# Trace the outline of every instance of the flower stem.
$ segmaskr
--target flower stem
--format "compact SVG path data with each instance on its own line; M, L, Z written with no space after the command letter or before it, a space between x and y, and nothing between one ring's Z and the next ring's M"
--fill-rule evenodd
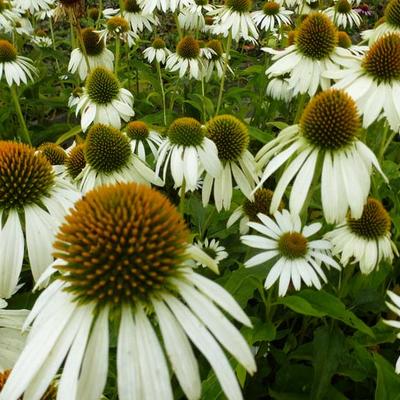
M302 93L299 98L298 105L295 117L294 122L296 125L298 123L301 117L303 111L307 96L307 93Z
M115 74L118 78L119 58L120 60L120 39L117 35L116 39L115 48Z
M177 13L175 12L174 14L174 18L175 22L179 37L179 39L182 39L183 38L183 34L179 21Z
M203 99L202 104L203 122L205 122L207 118L206 114L205 101L204 102L205 94L205 88L204 75L202 72L201 83L201 87Z
M161 95L162 93L163 112L164 126L167 126L166 107L166 102L165 93L162 75L160 64L156 59L156 62L157 70L158 74L160 83Z
M182 216L184 215L185 207L185 199L186 187L185 180L184 178L182 184L181 188L180 197L179 207L179 211L182 215Z
M230 30L228 37L225 55L224 59L223 74L221 80L218 99L215 116L216 115L218 115L221 106L224 89L225 80L230 56L230 52L232 43L232 33Z
M15 86L11 85L10 88L11 95L16 109L17 115L22 131L21 140L26 143L31 144L30 134L29 133L20 105L18 96L15 89Z
M102 17L103 7L103 0L99 0L98 7L98 14L99 12L98 17L96 23L96 29L97 29L100 23L101 15Z
M52 44L53 49L56 53L56 46L54 30L52 17L50 17L49 20L50 29ZM57 70L60 74L61 71L59 63L57 58L55 58L55 59Z

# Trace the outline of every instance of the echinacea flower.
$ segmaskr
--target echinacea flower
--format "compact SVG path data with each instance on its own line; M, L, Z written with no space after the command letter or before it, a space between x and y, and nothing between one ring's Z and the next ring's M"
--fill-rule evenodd
M293 98L293 90L290 85L288 78L281 77L272 78L268 83L266 90L266 95L273 99L288 102Z
M205 15L216 8L206 0L194 0L193 4L191 4L181 9L178 18L179 22L183 29L188 30L201 30L206 26Z
M159 149L156 167L156 173L159 174L163 169L163 180L166 181L166 174L169 168L176 188L180 188L184 185L185 191L192 191L196 190L198 181L201 175L204 170L214 178L220 173L221 168L221 164L218 158L218 153L217 148L213 141L205 136L205 131L200 122L192 118L185 117L176 119L168 128L167 135Z
M91 28L86 28L81 31L83 44L85 48L89 65L91 69L98 67L104 67L110 70L114 69L113 68L114 55L110 50L105 47L105 41ZM78 72L80 78L83 80L88 76L88 67L84 53L81 48L76 48L71 53L70 61L67 69L72 73Z
M387 4L384 13L384 17L381 22L380 19L374 28L362 32L363 39L367 39L369 41L369 45L371 45L383 36L390 33L400 33L400 0L390 0Z
M54 0L14 0L14 6L18 9L20 9L24 11L28 11L32 14L36 12L37 12L50 9L53 4Z
M123 11L122 15L120 9L107 9L102 12L107 17L113 15L121 16L129 22L131 30L136 34L136 33L144 31L146 28L149 32L153 31L153 27L158 25L159 23L157 16L152 13L144 13L136 0L124 0L123 5Z
M197 260L198 249L194 252L188 243L189 235L182 216L162 194L146 186L134 184L120 184L96 189L77 202L61 227L55 243L58 258L51 268L56 280L40 295L26 323L32 325L26 346L14 367L0 395L0 400L17 400L24 392L26 398L40 398L62 365L57 391L57 398L72 400L100 399L106 385L110 359L109 352L110 338L116 334L116 376L119 399L146 399L169 400L173 398L170 374L174 373L184 393L189 400L201 399L201 382L198 364L190 340L210 364L228 400L242 399L240 387L222 346L251 374L257 369L249 347L237 329L220 309L245 325L251 325L248 318L228 292L214 282L192 271L188 263Z
M400 317L400 296L392 291L388 290L387 293L388 296L391 301L386 301L386 304L389 309L398 317ZM384 319L383 322L389 326L390 326L396 329L400 329L400 321L398 320L388 320ZM400 375L400 356L399 356L396 363L395 368L395 372ZM395 335L399 338L400 338L400 331Z
M338 62L342 57L352 54L345 49L337 47L338 37L336 28L328 17L321 13L313 13L307 16L296 31L295 40L295 44L291 45L284 50L276 50L268 48L264 48L263 50L273 55L272 59L273 63L266 71L266 75L270 78L283 76L289 74L288 83L294 95L307 93L312 97L316 92L320 86L323 90L330 88L330 80L323 76L323 73L328 70L340 70Z
M269 212L273 195L273 191L266 189L262 188L255 191L254 195L249 199L245 199L242 205L236 208L232 213L227 222L227 228L229 228L239 220L239 229L241 234L246 234L249 230L248 222L259 222L258 214L261 213L268 216L271 216ZM284 207L282 202L278 209L280 210Z
M54 144L56 143L45 142L38 147L38 151L43 155L44 155L49 162L53 167L54 172L58 173L62 173L65 169L64 164L68 156L64 149L60 145Z
M196 240L193 245L205 253L206 253L218 266L220 262L228 257L228 253L224 250L226 250L224 246L220 245L220 242L214 238L210 240L207 238L205 238L204 241ZM202 261L196 261L196 264L199 266L207 267L207 264Z
M143 51L143 54L149 63L151 63L155 60L159 63L165 64L167 58L171 53L172 55L171 51L166 48L166 45L164 40L158 37L153 40L152 44Z
M145 161L148 154L148 150L149 148L153 156L155 160L158 155L158 149L161 144L163 140L159 133L153 130L150 130L147 124L141 121L133 121L128 123L125 129L125 133L130 141L132 152L138 155L141 160Z
M217 39L212 39L206 43L206 48L213 50L208 58L203 61L204 67L204 75L207 82L211 79L213 72L216 71L218 79L223 77L224 71L224 66L226 55L223 51L221 42ZM229 72L233 75L234 73L231 67L230 67L228 63L226 67Z
M8 32L12 31L15 25L15 20L21 16L21 12L12 5L12 3L7 0L0 0L0 31L3 31Z
M366 129L375 121L379 119L383 116L387 119L391 128L395 131L400 130L400 34L392 33L382 37L373 44L363 57L354 57L343 62L343 69L338 71L329 71L325 74L338 82L333 87L345 90L356 102L363 115L363 125Z
M0 299L0 392L2 387L1 382L1 374L5 371L11 369L14 365L21 352L24 347L26 339L26 335L21 332L22 327L25 320L29 313L29 311L24 309L16 310L6 309L7 305L6 301Z
M147 165L146 163L133 154L128 138L117 129L103 124L95 124L90 128L85 141L85 156L86 164L82 171L76 178L80 190L84 193L100 185L124 182L152 183L161 186L163 183Z
M281 131L277 138L266 144L259 152L256 157L258 163L261 168L265 166L259 186L288 161L287 165L280 178L275 189L270 212L275 213L289 184L293 181L290 195L289 208L295 214L300 214L311 186L319 160L321 164L321 199L324 216L328 223L339 223L344 220L349 208L353 218L360 218L370 190L372 165L384 176L375 155L358 137L360 133L361 124L356 105L352 98L343 91L330 89L315 96L303 111L299 125L290 126Z
M358 56L362 56L369 50L369 46L363 45L354 45L353 46L351 37L345 32L343 31L339 31L338 34L338 46L346 49L353 55ZM326 73L329 74L329 71Z
M32 73L36 73L36 68L32 65L32 61L28 58L23 56L18 55L15 47L9 41L0 39L0 81L4 75L4 77L9 87L15 83L18 87L21 83L27 83L28 79L33 80Z
M123 42L127 42L129 47L133 46L138 38L137 33L131 29L130 23L123 17L118 15L116 16L107 16L106 28L102 30L98 31L100 38L107 42L108 36L116 38Z
M23 263L25 246L34 280L37 280L43 272L53 260L52 253L52 244L55 233L65 214L79 196L72 186L54 174L51 164L47 160L41 153L26 145L18 143L2 141L0 145L0 266L0 298L9 298L16 289Z
M75 178L79 175L86 166L85 151L85 146L83 143L75 146L71 149L65 162L65 168L66 176L71 181L75 182Z
M202 197L203 205L206 206L209 202L212 191L216 208L219 212L223 208L228 210L231 204L233 189L236 183L241 191L246 197L250 197L253 189L258 180L254 158L248 150L249 140L248 128L242 122L232 115L219 115L210 120L206 125L207 137L215 143L218 151L218 157L222 164L222 169L218 176L214 177L208 173L205 175L202 192Z
M144 13L148 14L152 14L156 9L161 11L165 13L169 10L171 0L138 0L138 4L142 9Z
M231 35L232 39L236 41L243 39L247 41L255 41L258 37L258 32L255 24L252 18L251 10L253 1L251 0L225 0L225 4L221 6L217 6L215 10L210 11L209 15L213 17L213 21L212 32L216 35L222 35L225 37Z
M202 76L203 65L202 61L200 57L200 48L199 44L197 40L190 36L186 36L180 40L176 47L176 52L169 55L166 62L166 68L173 72L179 71L179 77L181 78L187 73L189 78L200 80Z
M352 5L349 1L345 0L338 0L334 6L328 8L323 11L333 22L336 26L341 27L345 29L347 28L351 28L354 26L359 27L362 21L361 17L356 11L352 9Z
M272 1L268 1L263 4L263 9L252 13L252 17L257 27L265 31L273 31L278 28L282 25L291 25L292 23L290 16L294 11L287 10L278 3Z
M335 255L340 255L340 261L344 266L350 263L359 263L361 273L368 274L378 267L381 261L385 260L391 263L394 257L394 253L398 255L397 249L390 238L391 219L381 202L373 198L369 198L363 210L362 216L357 219L348 216L345 222L341 224L334 230L326 234L326 238L332 243L333 247L332 253Z
M76 109L76 114L82 112L81 121L81 126L84 133L91 123L100 123L110 125L118 129L121 129L121 119L127 121L136 114L133 109L133 96L128 90L121 88L118 80L111 71L103 67L96 67L90 73L87 78L85 88Z
M262 250L262 251L245 262L245 267L251 267L271 261L272 267L267 274L264 288L269 289L279 278L279 296L285 296L291 282L295 290L300 290L302 281L309 287L313 286L321 290L321 280L327 282L326 276L320 264L340 270L340 266L331 256L329 251L332 245L326 240L309 240L314 235L323 227L320 223L315 223L302 227L300 217L285 210L274 213L274 219L260 213L257 215L261 222L249 222L248 225L262 235L246 235L241 237L242 242L247 246Z

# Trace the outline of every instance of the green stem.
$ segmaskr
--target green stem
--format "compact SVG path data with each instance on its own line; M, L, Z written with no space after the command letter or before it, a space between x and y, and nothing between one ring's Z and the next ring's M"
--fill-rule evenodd
M381 159L383 160L384 155L391 142L392 142L395 137L396 137L397 133L396 131L392 131L392 132L385 144L382 151Z
M383 131L378 154L378 159L380 162L383 157L384 149L388 133L389 129L389 125L385 122L383 124Z
M182 215L182 216L184 215L185 207L185 196L186 186L184 178L182 184L181 188L180 197L179 207L179 211Z
M160 83L160 87L162 96L163 110L164 126L167 126L166 106L166 102L165 93L162 75L160 64L156 59L156 62L157 70L158 74Z
M98 13L99 11L98 17L96 23L96 30L99 27L100 21L102 15L103 9L103 0L99 0L98 9Z
M205 88L204 75L202 72L201 83L201 87L203 99L202 104L202 110L203 116L202 114L203 120L203 122L205 122L207 118L206 113L205 103L204 99L205 95Z
M50 30L52 43L53 50L56 52L56 46L54 30L52 18L51 16L49 19ZM57 58L55 58L55 59L57 70L60 74L61 71L59 63Z
M232 43L232 33L230 30L228 37L225 55L224 59L223 74L221 80L218 99L216 111L215 115L218 115L221 107L225 81L230 56L230 52Z
M80 26L77 23L76 28L78 40L80 44L81 50L84 56L85 62L87 66L88 72L89 73L91 68L90 67L89 59L88 56L85 45L83 40Z
M299 121L301 117L304 107L307 97L307 93L302 93L299 98L298 105L295 118L294 120L294 124L297 124Z
M183 34L179 21L177 13L175 12L174 14L174 18L175 22L179 37L180 41L183 38Z
M19 99L15 89L15 86L11 85L10 88L11 95L16 109L17 115L22 131L21 140L26 143L31 144L31 141L29 132L22 112L20 105Z
M115 48L115 74L118 78L119 58L120 60L120 39L117 35L116 39Z

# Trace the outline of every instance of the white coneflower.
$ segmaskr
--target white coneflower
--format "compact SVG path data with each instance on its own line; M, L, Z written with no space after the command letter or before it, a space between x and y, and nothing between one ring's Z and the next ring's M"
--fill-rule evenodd
M15 22L14 27L15 32L22 36L29 36L29 37L33 34L34 30L32 25L28 18L24 17L19 17L13 22Z
M24 11L28 11L32 14L39 11L48 10L53 7L52 6L55 0L14 0L14 4L17 9L20 9Z
M107 42L108 35L124 42L127 42L129 47L132 47L136 42L139 37L135 31L131 30L130 24L124 17L120 16L110 16L107 20L105 29L98 31L100 38Z
M171 51L166 48L166 45L164 40L160 38L156 37L153 41L150 47L147 47L143 52L144 57L148 60L149 63L151 63L155 60L159 63L165 64L168 56L173 53L171 53Z
M170 9L170 1L172 0L138 0L138 5L142 8L144 13L148 14L152 14L155 10L160 10L165 13L166 12Z
M193 245L205 253L206 253L218 266L220 262L228 257L228 253L224 250L226 250L224 246L222 246L218 240L214 239L209 240L207 237L204 241L196 240ZM207 267L207 264L203 261L199 260L195 262L198 266Z
M351 54L357 56L361 56L365 54L369 49L369 46L363 45L353 45L350 37L347 33L343 31L339 31L338 34L338 46L346 49L350 51Z
M389 34L382 37L373 44L363 57L354 57L343 61L343 69L338 71L328 71L326 75L338 81L334 87L345 90L356 102L363 115L363 126L368 127L382 116L387 119L392 129L396 131L400 129L400 34Z
M76 114L82 112L81 121L81 126L84 133L91 123L101 123L109 125L119 129L121 128L121 119L127 121L136 114L133 109L133 96L128 90L121 88L118 80L112 72L102 67L98 67L93 69L86 80L86 84L79 102L76 109Z
M22 334L21 330L24 322L29 313L29 310L13 310L5 309L8 303L0 298L0 393L2 388L2 373L12 368L24 347L26 339L26 335Z
M147 124L141 121L133 121L128 123L125 129L125 132L130 141L132 152L138 155L141 160L145 161L148 154L148 147L153 155L154 159L156 159L158 155L158 149L163 141L161 135L157 132L153 130L150 130Z
M317 233L323 225L316 223L302 227L301 221L298 215L291 214L286 210L274 212L274 219L260 213L258 217L262 223L249 222L247 225L263 235L246 235L241 237L242 242L246 245L263 251L247 260L244 267L251 267L271 261L272 267L267 274L264 288L269 289L279 278L279 296L285 296L291 282L295 290L300 290L302 280L308 287L313 286L321 290L321 280L327 282L326 275L322 269L321 264L341 270L340 266L331 256L329 251L332 245L326 240L310 240L310 237Z
M369 45L371 45L377 40L383 36L389 33L400 33L400 0L390 0L385 9L384 14L384 18L378 21L374 29L367 30L362 33L362 37L369 40Z
M214 71L216 71L218 79L222 77L224 73L224 61L226 56L223 50L222 45L220 41L216 39L213 39L206 43L206 48L213 50L208 58L204 62L204 74L206 81L210 80ZM228 63L227 69L231 74L235 74Z
M81 191L85 193L97 186L111 183L124 182L152 183L161 186L162 182L148 166L132 152L130 143L128 138L117 129L103 124L96 124L91 127L86 138L84 151L86 164L82 171L76 178L78 184Z
M230 208L233 191L236 182L240 190L246 197L250 197L252 191L258 180L254 158L248 150L249 138L248 128L239 120L231 115L220 115L215 117L206 124L207 137L215 143L218 151L218 156L222 163L223 168L220 174L216 177L206 174L204 180L202 192L202 200L204 206L208 204L213 189L215 206L219 212L223 208L227 210Z
M278 182L271 204L271 213L277 210L279 204L289 184L293 181L290 197L289 207L293 213L299 214L303 207L317 168L318 159L322 164L321 185L321 199L324 216L328 223L341 222L345 219L349 207L354 218L360 218L370 190L372 165L384 176L374 153L358 138L361 126L360 118L355 103L352 98L342 91L331 89L316 95L306 107L302 115L299 125L294 125L282 130L278 137L265 145L256 156L260 167L265 167L260 184L264 182L276 171L288 161L287 165Z
M44 156L27 145L2 141L0 145L0 242L0 298L7 298L11 296L17 286L23 262L25 245L34 280L37 280L53 259L51 247L55 232L67 211L79 196L72 186L54 174L51 165Z
M225 4L216 8L215 10L209 12L209 15L213 17L213 21L212 32L217 35L221 34L225 37L231 35L232 39L238 41L241 39L248 41L255 41L258 37L258 32L252 17L251 11L253 0L225 0Z
M181 78L187 73L189 78L200 80L203 72L203 64L200 55L200 48L199 44L197 40L190 36L186 36L180 40L176 47L176 52L169 55L166 62L166 68L173 72L179 71L179 77Z
M352 9L351 3L346 0L338 0L334 6L328 8L323 11L334 23L336 26L341 27L345 29L347 28L351 28L354 26L359 27L362 21L361 17L356 11Z
M31 42L35 45L39 47L46 48L51 48L53 43L51 38L47 36L47 34L45 32L41 31L36 31L31 37Z
M209 4L209 0L194 0L194 3L186 7L182 8L178 16L179 22L183 29L188 30L201 30L205 27L206 23L205 18L205 14L209 13L215 9L214 5Z
M267 70L265 74L269 77L281 77L289 73L288 81L294 95L307 93L311 96L315 94L319 87L326 89L330 87L330 80L322 75L327 70L339 70L340 68L338 61L346 55L351 55L347 50L337 46L338 38L336 28L328 17L321 13L312 13L301 24L296 32L294 44L281 51L268 48L262 49L273 55L272 59L273 63Z
M116 354L118 398L123 399L146 399L169 400L173 398L170 374L174 373L186 397L190 400L201 398L201 382L198 364L190 340L210 364L228 400L242 399L240 387L222 346L251 374L257 369L248 345L236 327L228 320L226 313L245 325L251 325L250 321L229 293L214 282L193 272L187 263L208 258L210 264L216 264L204 252L188 244L189 233L181 215L162 194L145 186L133 184L121 184L97 189L89 193L77 203L60 229L55 246L58 259L53 265L56 280L41 294L26 323L32 324L26 346L14 367L0 395L0 399L16 400L24 393L26 398L40 398L62 365L56 397L70 400L99 399L105 388L108 374L110 338L117 334Z
M58 174L62 174L64 172L65 168L64 164L68 156L65 150L61 146L54 143L49 142L45 142L38 147L38 151L43 155L44 155L49 162L53 167L54 172Z
M387 294L392 302L386 301L387 308L388 307L396 316L400 317L400 296L392 291L388 290ZM383 320L384 323L396 329L400 329L400 321L398 320ZM400 375L400 355L396 363L395 368L395 372ZM400 339L400 331L399 331L396 336Z
M393 261L394 253L398 255L397 249L390 238L391 218L380 202L374 198L369 198L364 208L361 218L357 219L348 216L346 220L334 230L326 234L326 238L333 244L333 254L342 256L340 260L343 265L349 264L350 262L359 263L361 273L368 274L378 267L381 261L385 260L391 263Z
M55 8L50 9L44 10L39 11L34 14L35 18L36 19L42 21L46 19L49 19L54 17L55 12Z
M144 13L136 0L124 0L123 5L124 7L122 15L119 9L107 9L103 11L103 12L106 17L114 15L122 16L129 22L132 31L135 33L144 31L146 29L151 32L153 31L153 27L159 25L159 20L155 14L151 13Z
M88 68L87 61L91 69L102 66L110 70L114 69L113 68L114 55L113 52L106 48L104 39L100 38L99 34L95 32L92 28L86 28L81 31L82 37L82 41L86 51L87 59L86 61L84 53L81 48L77 48L72 51L68 67L68 70L72 73L78 72L80 78L83 80L88 76Z
M32 60L26 57L18 55L16 49L9 41L0 39L0 81L4 75L4 77L8 85L11 86L15 83L17 85L23 83L27 84L28 78L33 80L32 73L36 73L36 68L32 64Z
M221 164L218 158L218 154L216 146L209 138L205 137L205 132L200 122L192 118L184 118L175 119L168 129L167 136L163 143L160 147L156 167L156 173L159 174L163 169L163 180L166 181L166 174L169 168L176 188L184 186L186 190L192 191L196 190L199 179L204 169L213 177L217 176L221 169Z
M268 82L266 90L266 95L276 100L282 100L286 102L290 102L290 100L294 97L293 90L290 86L289 79L282 77L276 77L278 78L273 78Z
M15 20L20 17L21 17L21 13L18 9L14 8L12 4L9 1L5 0L0 0L0 31L11 32L14 28L15 24Z
M227 228L229 228L239 220L239 229L241 234L246 234L249 230L248 222L258 222L260 221L257 215L261 213L265 215L270 215L269 212L273 195L273 191L266 189L262 188L257 190L251 198L252 199L245 199L242 205L236 208L233 212L229 218L227 222ZM280 211L283 207L283 202L279 208Z
M287 10L278 3L272 1L268 1L263 4L263 9L252 13L252 17L256 25L261 29L265 31L274 31L278 26L278 28L282 25L291 25L292 23L290 16L294 11Z
M65 178L72 182L72 183L76 184L76 179L80 174L86 166L85 151L85 145L86 144L82 143L75 146L69 151L67 159L65 161Z

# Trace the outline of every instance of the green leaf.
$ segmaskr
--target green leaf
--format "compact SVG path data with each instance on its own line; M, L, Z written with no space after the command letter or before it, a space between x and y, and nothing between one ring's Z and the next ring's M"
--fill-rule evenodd
M59 137L56 142L57 144L61 144L64 142L80 133L82 130L80 125L79 125L70 129L70 130Z
M342 332L338 329L332 330L325 326L319 328L314 332L313 351L313 358L314 376L311 394L311 400L317 400L325 398L332 377L336 371L342 354L344 350L344 337Z
M249 268L242 267L237 270L233 271L224 286L235 298L238 303L243 307L247 304L248 300L252 298L255 290L260 287L264 287L262 283L265 277L265 265Z
M326 315L326 313L319 311L312 306L308 301L298 296L289 296L278 300L277 303L285 305L294 311L298 313L311 316L320 318Z
M328 316L341 321L347 325L372 337L374 336L373 330L369 327L351 311L346 309L345 305L337 297L322 290L318 291L306 289L295 295L286 297L278 300L277 304L283 304L297 312L306 315L310 315L316 317Z
M375 353L374 356L375 365L377 370L377 382L375 394L375 400L400 400L400 378L395 372L393 367L386 359L379 355L380 354Z

